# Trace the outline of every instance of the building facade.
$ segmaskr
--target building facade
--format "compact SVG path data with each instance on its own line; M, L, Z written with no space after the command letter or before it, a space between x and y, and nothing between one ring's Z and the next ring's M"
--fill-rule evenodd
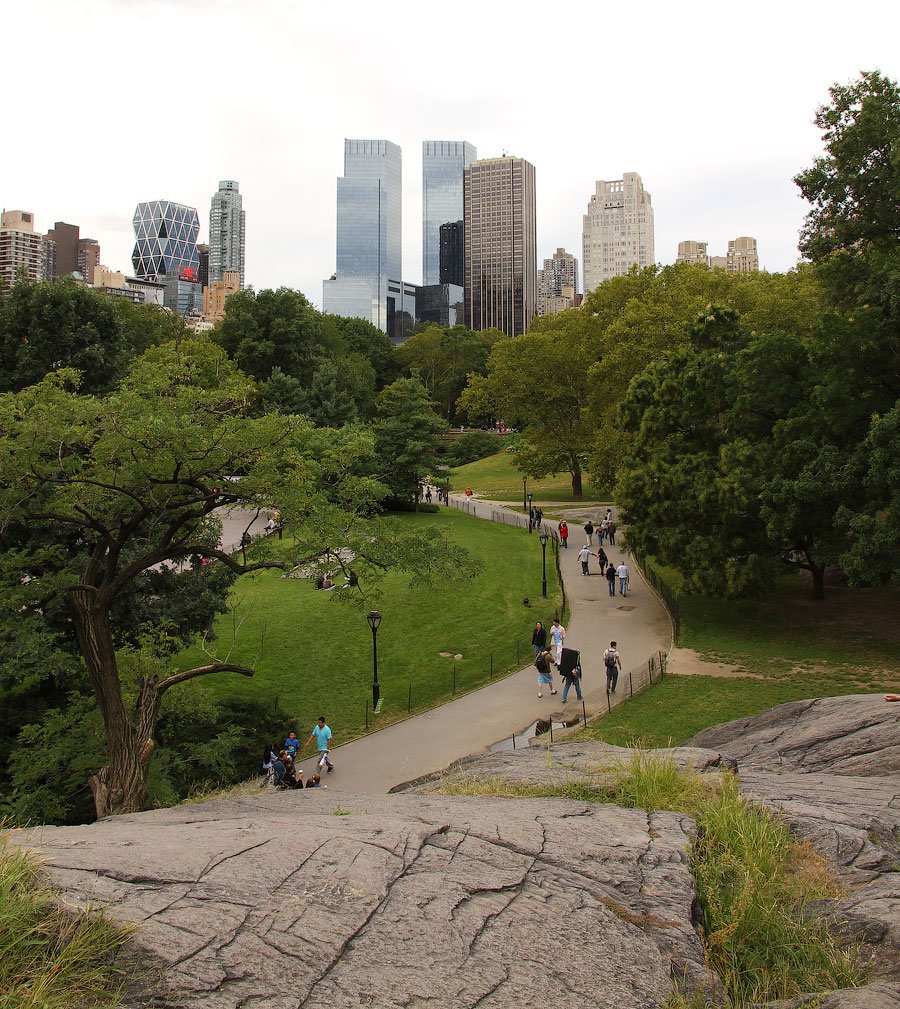
M439 227L439 284L452 284L460 287L464 286L465 265L464 220L446 222Z
M94 285L95 270L100 260L100 246L96 240L88 238L80 238L78 243L77 268L86 284Z
M416 322L433 324L444 327L450 327L464 324L464 291L460 285L448 284L424 285L417 288L415 306Z
M197 249L197 240L199 232L199 219L197 209L165 200L138 203L133 218L133 225L136 239L132 258L136 278L164 282L170 273L178 274L182 268L199 269L199 257Z
M43 235L34 231L34 216L31 212L19 211L4 211L0 217L0 287L10 287L23 277L28 280L37 281L45 279L45 268L48 252ZM49 244L53 249L52 240Z
M536 314L540 316L558 312L575 306L579 288L579 266L577 258L562 248L558 248L553 256L543 260L543 268L537 273L537 303Z
M465 313L467 327L476 330L496 327L510 336L522 334L528 329L536 309L536 230L534 166L524 159L505 156L473 162L464 168Z
M366 319L388 333L388 283L400 284L402 277L402 211L401 207L402 159L400 147L386 140L345 140L344 175L337 180L336 273L323 283L323 306L326 313Z
M164 307L182 316L193 315L201 316L203 308L203 291L199 281L199 273L197 267L183 266L177 270L170 270L165 279L163 302Z
M245 245L246 215L242 208L242 199L237 181L224 180L219 182L218 191L212 196L209 223L209 282L223 281L225 271L237 271L240 278L240 288L243 289L245 282Z
M676 262L681 263L698 263L709 265L708 243L704 241L688 240L678 242L678 251Z
M606 279L628 273L632 266L647 267L655 264L653 207L650 194L644 189L640 174L626 172L621 180L598 181L583 219L583 249L584 291L586 295Z
M230 295L240 290L240 276L238 271L225 271L222 281L213 281L203 289L203 317L214 324L225 317L225 302Z
M756 238L747 236L742 236L729 241L725 267L729 274L741 274L759 271L759 262Z
M461 278L453 279L441 274L442 226L452 222L459 223L463 218L463 175L465 167L477 159L477 151L474 145L465 141L423 141L422 148L423 217L423 287L446 283L462 283Z
M79 269L78 259L80 228L78 226L58 221L49 229L45 238L53 242L55 246L53 272L46 275L45 279L53 279L70 275Z

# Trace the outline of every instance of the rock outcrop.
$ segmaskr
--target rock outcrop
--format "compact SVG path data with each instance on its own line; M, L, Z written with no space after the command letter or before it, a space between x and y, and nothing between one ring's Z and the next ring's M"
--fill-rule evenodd
M153 1007L221 1009L384 1007L546 1007L549 998L573 1008L614 1005L620 1009L652 1009L670 994L674 979L696 991L711 985L693 922L696 895L687 857L690 821L669 813L649 814L590 803L413 796L360 796L307 790L212 802L114 818L83 827L31 829L16 839L40 853L53 882L65 891L67 901L105 906L116 919L136 924L135 942L145 961L156 965L156 989L148 998Z

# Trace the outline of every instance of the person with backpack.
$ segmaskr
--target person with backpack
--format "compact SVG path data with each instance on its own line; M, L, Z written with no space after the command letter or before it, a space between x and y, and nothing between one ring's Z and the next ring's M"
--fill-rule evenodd
M551 654L549 649L545 648L537 657L534 664L538 671L538 697L543 698L543 686L549 685L551 695L555 695L558 691L553 686L551 664Z
M583 699L580 684L582 670L580 660L580 653L575 649L563 648L559 669L560 675L564 682L562 696L562 703L566 703L569 690L574 685L578 701Z
M617 648L617 644L614 639L604 652L604 662L607 678L607 692L615 692L619 673L621 670L621 662Z

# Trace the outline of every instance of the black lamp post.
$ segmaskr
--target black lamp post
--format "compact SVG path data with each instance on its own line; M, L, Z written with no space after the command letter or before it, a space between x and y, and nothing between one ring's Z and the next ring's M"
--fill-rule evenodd
M377 708L380 698L380 687L378 679L377 654L377 631L382 618L381 612L374 610L367 613L367 620L372 630L373 646L373 708Z
M547 596L546 559L546 547L549 537L547 531L542 531L539 537L542 548L542 596L545 600Z
M523 513L527 513L528 506L527 501L527 475L523 475Z

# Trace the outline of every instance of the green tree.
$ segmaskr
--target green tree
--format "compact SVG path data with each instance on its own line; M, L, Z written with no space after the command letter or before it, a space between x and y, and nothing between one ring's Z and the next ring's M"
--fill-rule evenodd
M491 416L521 429L514 450L516 464L522 472L537 478L561 471L571 474L573 497L582 498L582 471L593 430L586 411L591 395L590 368L595 359L590 337L594 324L590 313L576 309L549 318L523 336L496 342L490 351L486 375L472 375L459 401L459 409L475 421Z
M359 355L366 360L371 367L375 382L373 392L378 391L395 380L399 373L394 351L394 345L386 334L371 323L363 319L326 315L323 320L327 332L334 332L340 345L339 358L347 359L350 366ZM367 415L367 412L358 398L354 397L362 414Z
M430 398L420 381L410 378L400 378L387 387L378 396L376 405L377 415L373 425L380 477L396 498L414 498L417 507L421 481L431 468L433 455L439 444L439 437L447 425L432 411Z
M371 436L359 428L319 431L301 417L253 416L254 387L214 345L200 339L148 350L132 367L119 389L104 397L83 396L70 387L78 379L74 372L57 373L15 395L0 396L0 532L23 524L35 534L15 558L20 573L5 586L14 613L31 603L30 616L37 617L36 599L65 597L79 647L104 725L108 762L90 780L98 817L143 806L160 704L169 688L197 677L227 671L250 675L253 671L218 657L195 669L139 676L131 699L124 690L116 644L126 629L118 625L117 599L158 565L183 562L195 555L215 560L235 575L285 562L268 559L263 550L246 565L219 547L217 509L237 504L253 508L277 503L297 545L288 563L298 563L346 545L356 554L358 571L381 570L393 564L415 572L471 570L466 558L437 533L407 541L388 526L381 532L368 519L385 489L369 475L374 456ZM45 537L61 527L71 530L80 547L43 573L40 562L59 548Z
M82 372L84 389L88 392L109 390L121 376L132 355L113 300L68 280L37 282L23 281L16 284L0 301L0 392L15 391L40 381L48 372L60 368L74 368Z

